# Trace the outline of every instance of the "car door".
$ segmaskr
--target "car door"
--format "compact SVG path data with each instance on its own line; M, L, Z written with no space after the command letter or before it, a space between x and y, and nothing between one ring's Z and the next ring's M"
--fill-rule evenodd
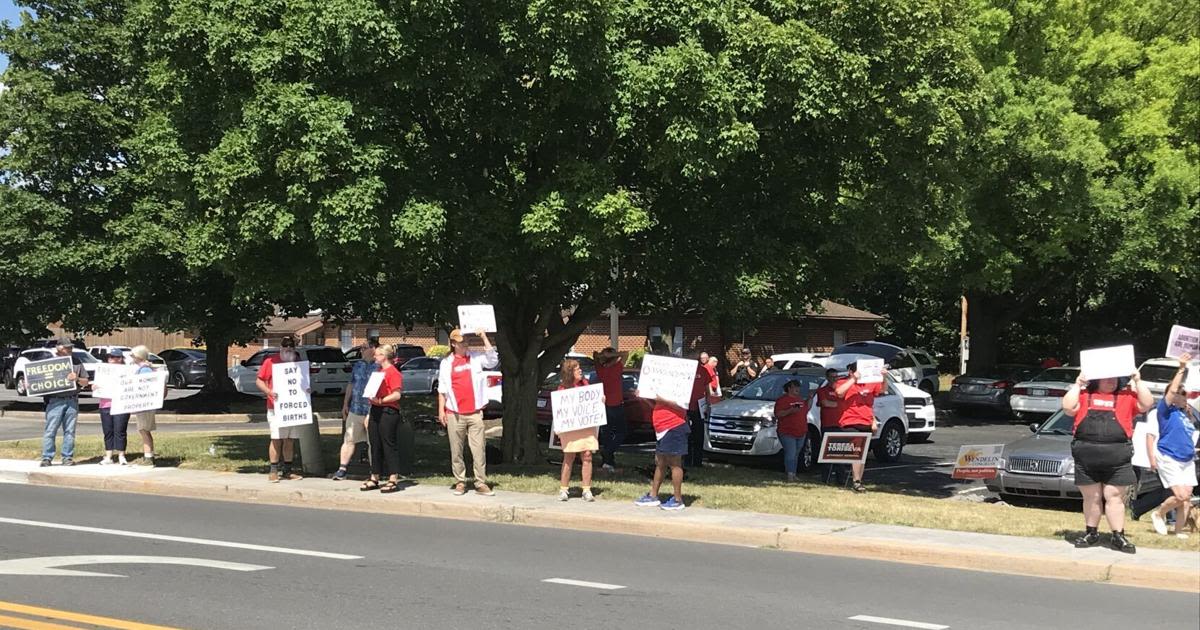
M260 369L266 358L271 353L265 350L260 350L246 360L244 365L238 365L231 369L231 380L233 380L237 391L243 393L258 394L260 393L256 385L258 369Z
M412 359L401 366L400 370L402 378L402 392L406 394L428 391L428 385L425 381L424 372L418 359Z

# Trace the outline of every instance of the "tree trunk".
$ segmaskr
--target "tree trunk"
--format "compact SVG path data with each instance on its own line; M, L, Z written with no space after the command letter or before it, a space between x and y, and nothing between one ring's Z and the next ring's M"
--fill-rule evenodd
M237 391L228 375L228 356L229 340L219 335L212 336L205 334L204 339L207 347L206 358L208 378L206 383L202 389L204 392L223 393L231 393Z
M532 464L541 459L540 441L537 434L536 413L536 402L543 375L538 373L538 361L510 361L506 359L501 365L503 378L503 435L501 443L505 461L522 464Z
M991 296L984 294L968 293L968 330L970 341L969 358L967 364L967 372L973 374L981 373L991 369L997 364L999 333L1002 323L995 307L995 303Z

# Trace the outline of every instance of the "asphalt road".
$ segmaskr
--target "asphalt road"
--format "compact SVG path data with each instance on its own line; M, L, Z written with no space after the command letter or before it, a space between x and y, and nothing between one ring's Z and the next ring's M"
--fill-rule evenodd
M591 627L646 628L896 628L852 617L868 616L924 624L924 628L1121 628L1194 629L1200 619L1195 595L735 547L529 527L8 485L0 487L0 616L15 616L28 605L49 609L36 614L51 619L65 611L183 628L536 628ZM45 562L25 558L82 556L151 556L132 563L115 557L60 561L51 565L111 576L47 576ZM161 557L183 558L192 564L239 563L228 567L143 563ZM202 539L189 542L121 536L130 532ZM55 529L46 524L99 528L89 531ZM231 548L230 544L273 546L287 549ZM312 552L362 557L317 557ZM545 580L583 581L596 584L554 583Z

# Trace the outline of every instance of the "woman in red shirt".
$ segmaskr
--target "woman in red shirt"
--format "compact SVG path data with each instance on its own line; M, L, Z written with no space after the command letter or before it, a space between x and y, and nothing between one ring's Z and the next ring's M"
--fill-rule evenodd
M402 389L402 376L393 363L394 346L384 345L375 350L375 361L378 366L378 373L383 373L382 381L374 396L370 398L371 407L367 427L370 452L371 478L361 486L363 491L378 489L384 494L398 491L400 465L397 438L400 419L399 403ZM384 474L388 474L388 481L381 486L379 482Z
M596 426L567 432L559 435L564 455L560 477L560 501L567 501L569 497L569 489L573 466L577 454L581 460L583 492L582 497L585 502L595 501L591 487L592 477L592 453L599 449ZM559 390L589 385L588 380L584 378L579 362L573 359L569 359L563 362L560 374Z
M798 457L807 438L808 423L807 419L809 408L808 401L801 396L802 385L796 380L789 380L784 387L784 393L775 403L774 414L777 424L777 436L783 446L784 454L784 466L788 481L795 481L798 464Z
M1075 482L1083 496L1083 508L1085 519L1085 534L1074 541L1076 547L1091 547L1099 542L1098 528L1101 512L1105 515L1112 531L1111 547L1126 553L1136 553L1136 548L1124 535L1125 497L1126 489L1136 481L1131 463L1133 450L1131 440L1135 415L1149 410L1154 404L1153 396L1135 371L1129 379L1106 378L1089 381L1082 374L1062 398L1063 411L1075 417L1072 450L1075 467Z

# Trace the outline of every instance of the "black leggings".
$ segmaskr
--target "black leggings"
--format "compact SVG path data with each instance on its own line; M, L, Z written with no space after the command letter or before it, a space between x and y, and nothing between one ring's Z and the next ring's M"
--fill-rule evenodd
M100 408L100 413L105 451L125 452L127 444L127 431L130 415L126 414L113 415L108 408Z
M372 406L368 423L368 439L370 451L370 461L372 475L382 478L400 474L399 452L397 446L397 430L400 419L399 411L390 407Z

